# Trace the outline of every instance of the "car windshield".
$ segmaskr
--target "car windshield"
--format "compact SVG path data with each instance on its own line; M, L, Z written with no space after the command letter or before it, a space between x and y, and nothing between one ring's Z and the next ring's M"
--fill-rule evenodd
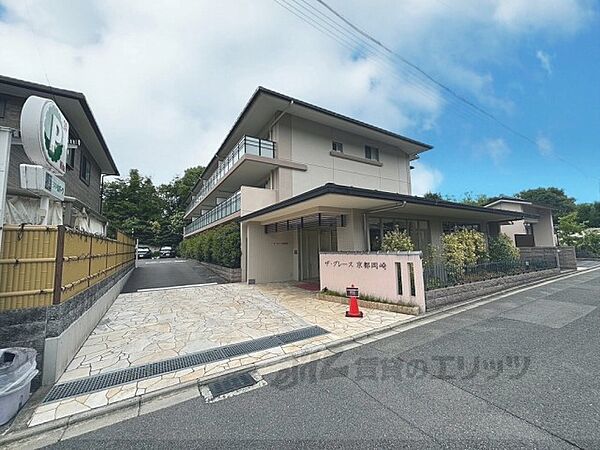
M165 247L162 247L161 250L171 250L171 247L167 247L169 246Z

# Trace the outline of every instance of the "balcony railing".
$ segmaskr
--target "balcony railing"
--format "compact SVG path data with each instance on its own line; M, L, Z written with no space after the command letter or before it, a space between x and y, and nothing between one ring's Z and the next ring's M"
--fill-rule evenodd
M187 236L192 233L234 213L240 211L241 207L240 190L230 197L210 210L194 220L184 228L184 236Z
M248 136L244 136L226 157L223 161L220 161L216 171L203 183L202 187L196 197L190 204L187 210L188 213L199 204L218 183L231 169L235 164L243 155L248 154L271 158L275 158L275 143L271 141Z

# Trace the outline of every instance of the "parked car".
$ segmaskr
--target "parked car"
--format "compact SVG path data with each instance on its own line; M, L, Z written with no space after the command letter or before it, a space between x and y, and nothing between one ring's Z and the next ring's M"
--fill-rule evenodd
M173 258L176 256L175 251L171 246L164 246L160 248L159 257L162 258Z
M147 246L143 245L138 245L137 253L138 257L138 259L151 259L152 257L152 253L151 249Z

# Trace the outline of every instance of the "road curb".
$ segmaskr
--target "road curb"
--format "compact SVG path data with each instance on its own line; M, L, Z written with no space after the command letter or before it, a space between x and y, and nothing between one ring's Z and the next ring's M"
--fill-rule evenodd
M86 422L129 408L137 408L137 416L141 415L140 411L143 405L161 397L166 397L188 389L196 387L200 394L200 387L208 383L230 375L267 368L288 362L300 363L297 359L327 350L333 353L337 350L350 344L366 345L357 341L370 338L374 341L414 328L414 324L420 322L424 325L432 321L458 314L465 311L535 287L600 269L600 267L593 267L584 270L567 272L559 274L516 287L462 302L444 306L440 308L409 319L400 320L387 325L353 335L345 338L341 338L326 344L319 344L313 347L288 354L278 356L244 366L222 371L218 373L199 379L168 387L98 408L11 432L8 430L6 435L0 437L0 447L40 435L44 433L62 428L66 431L69 426Z

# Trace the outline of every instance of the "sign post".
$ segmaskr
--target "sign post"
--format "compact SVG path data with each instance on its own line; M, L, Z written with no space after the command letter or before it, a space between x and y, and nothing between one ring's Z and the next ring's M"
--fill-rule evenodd
M23 106L21 113L21 131L23 147L28 157L34 164L20 164L21 187L40 195L40 209L43 215L42 224L48 225L50 198L60 201L64 201L65 189L65 183L58 177L64 175L66 168L66 156L69 140L69 124L57 105L50 99L34 96L29 96Z
M0 127L0 255L2 254L3 232L5 215L8 177L10 153L12 134L12 129L5 127Z

